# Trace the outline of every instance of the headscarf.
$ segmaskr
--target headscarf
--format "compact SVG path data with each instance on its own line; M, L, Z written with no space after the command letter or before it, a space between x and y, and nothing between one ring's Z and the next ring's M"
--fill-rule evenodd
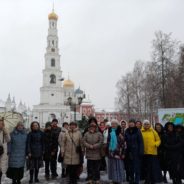
M118 128L113 128L111 129L110 138L111 136L110 140L109 149L110 151L114 151L117 147L117 142L116 129Z

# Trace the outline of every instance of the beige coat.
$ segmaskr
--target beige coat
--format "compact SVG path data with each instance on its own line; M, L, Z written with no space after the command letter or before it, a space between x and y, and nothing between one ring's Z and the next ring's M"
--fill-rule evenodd
M82 147L82 136L79 130L77 129L73 130L75 131L68 130L70 131L66 132L62 138L61 147L61 152L64 157L64 164L69 165L76 165L80 164L79 154L76 151L76 146L77 146L81 145ZM72 138L75 143L75 146L74 143L72 141Z
M3 142L3 132L1 129L0 132L0 144L3 145L4 151L4 152L0 157L0 171L4 174L6 173L8 166L8 161L7 148L7 144L10 140L10 136L8 132L6 131L8 130L4 130L4 143Z
M101 152L103 141L103 137L101 133L100 132L96 132L92 133L91 131L87 131L89 132L85 133L83 140L85 148L86 148L86 158L90 160L100 160L101 158ZM93 146L93 149L90 148L90 146Z

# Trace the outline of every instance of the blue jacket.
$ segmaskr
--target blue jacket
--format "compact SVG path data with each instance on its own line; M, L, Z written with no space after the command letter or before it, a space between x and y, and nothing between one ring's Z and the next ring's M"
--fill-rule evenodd
M27 154L31 154L31 157L34 158L39 158L43 156L44 150L44 133L42 131L38 130L36 131L32 131L28 134L27 143Z
M17 168L24 167L26 156L26 146L27 134L25 130L19 131L16 129L14 129L10 135L11 136L11 140L8 144L9 161L9 167Z

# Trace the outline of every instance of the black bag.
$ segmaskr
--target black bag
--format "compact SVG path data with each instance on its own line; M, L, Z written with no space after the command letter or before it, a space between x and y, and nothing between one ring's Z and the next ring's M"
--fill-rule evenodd
M61 163L62 163L64 159L61 155L61 153L60 151L58 158L58 162Z
M0 156L4 153L4 149L3 145L0 145Z
M76 153L80 153L79 154L83 151L82 150L81 146L76 146Z

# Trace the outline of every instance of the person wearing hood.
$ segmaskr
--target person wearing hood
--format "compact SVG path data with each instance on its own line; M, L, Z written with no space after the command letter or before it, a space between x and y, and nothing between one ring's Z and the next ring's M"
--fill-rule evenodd
M33 183L33 174L34 176L34 182L37 183L39 182L38 176L39 172L39 167L40 169L43 165L43 157L42 159L44 152L44 135L42 131L40 129L40 125L37 121L33 121L31 124L31 130L28 135L27 142L27 150L26 150L28 158L29 158L29 168L28 168L30 171L30 178L29 182L30 184Z
M167 122L165 125L165 135L163 141L163 145L166 151L166 158L167 168L169 172L170 176L170 177L173 181L173 184L179 184L181 183L182 175L182 170L181 172L182 164L182 146L183 146L181 137L176 133L174 124L170 122Z
M26 147L27 135L26 131L22 122L18 122L16 126L10 135L11 139L11 140L8 144L8 154L9 156L8 169L6 174L8 178L12 179L12 184L20 184L24 174L24 168L26 157Z
M69 184L77 184L77 179L78 175L77 172L80 164L83 164L81 163L80 162L80 153L79 148L83 148L82 137L82 136L79 130L78 131L77 123L75 122L71 122L70 125L68 132L66 132L62 138L61 145L61 155L64 159L63 163L67 166L66 171L67 169L67 175L69 178ZM82 150L83 152L83 149Z
M145 184L155 183L159 183L162 182L162 175L158 158L158 154L157 150L160 145L161 141L158 134L151 126L151 124L149 120L144 120L143 122L143 126L141 130L143 138L144 148L144 153L143 160L145 179Z
M90 184L94 182L97 184L99 183L100 177L100 168L101 152L103 141L103 137L101 133L97 130L97 124L92 122L93 123L90 123L88 130L88 132L86 132L83 138L83 141L85 149L87 161L87 165L88 183Z
M132 120L129 120L128 127L125 132L125 140L127 148L126 149L126 156L128 168L129 178L129 183L132 184L138 184L140 180L140 176L141 162L142 157L144 153L143 140L142 135L140 131L136 126L136 123L134 119L130 119Z

